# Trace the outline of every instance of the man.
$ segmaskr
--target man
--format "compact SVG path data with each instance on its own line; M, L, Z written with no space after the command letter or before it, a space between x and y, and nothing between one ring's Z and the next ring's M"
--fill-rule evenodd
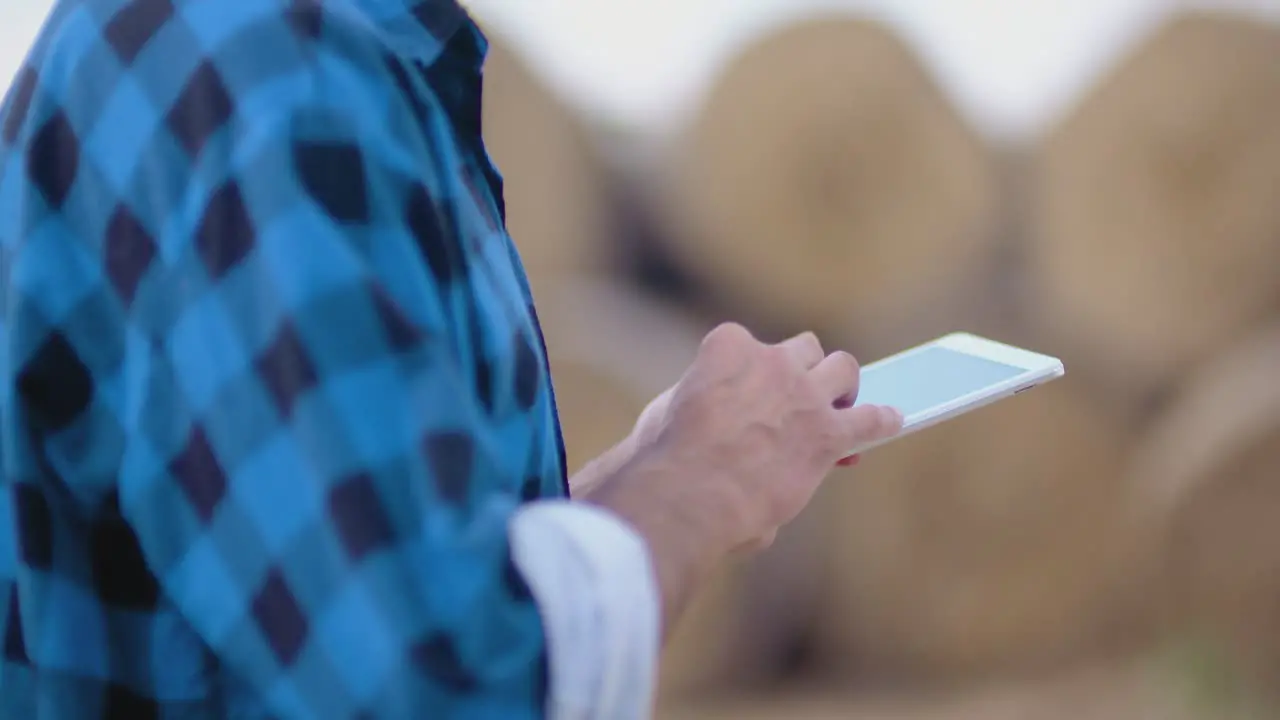
M484 37L454 0L65 0L57 5L0 113L0 260L3 318L0 531L0 717L23 718L631 718L649 713L658 643L706 572L733 551L760 546L800 511L844 449L896 432L901 419L890 410L848 406L857 389L858 365L845 353L826 355L811 334L769 347L732 324L712 332L682 382L651 405L632 435L573 479L580 496L570 501L548 369L525 277L503 227L502 182L483 150L479 124Z

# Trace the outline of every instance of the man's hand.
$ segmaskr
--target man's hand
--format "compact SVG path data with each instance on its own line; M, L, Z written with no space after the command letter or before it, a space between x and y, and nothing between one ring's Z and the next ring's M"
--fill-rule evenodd
M672 386L648 403L638 418L631 433L606 453L595 460L573 476L570 481L572 494L575 499L585 499L630 460L637 448L649 446L655 440L666 422L668 406L677 386ZM835 401L834 406L839 409L851 408L857 397L855 393ZM836 464L843 467L855 466L861 460L859 455L850 455L840 459ZM807 333L805 342L817 342L816 336ZM799 337L791 342L800 342ZM761 545L767 547L771 542Z
M598 484L588 499L629 521L650 543L666 602L668 620L678 613L692 584L730 553L767 544L778 528L794 519L808 503L827 474L853 447L898 433L902 417L894 410L870 406L850 407L858 391L859 365L850 355L840 352L827 355L814 335L807 333L777 345L762 344L741 326L727 324L708 334L688 372L674 388L653 401L639 420L620 468Z

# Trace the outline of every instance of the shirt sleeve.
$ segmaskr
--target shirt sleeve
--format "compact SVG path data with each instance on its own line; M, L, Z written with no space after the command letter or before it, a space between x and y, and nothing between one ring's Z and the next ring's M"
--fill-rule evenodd
M483 424L458 339L451 336L451 273L458 268L440 174L423 164L424 150L401 141L379 106L350 112L351 99L331 93L283 100L290 108L264 117L240 116L201 150L179 202L155 212L165 228L153 261L163 263L132 312L124 414L132 420L121 486L122 508L165 595L206 644L220 675L245 688L275 717L541 717L547 704L546 642L540 610L512 557L508 525L516 509L515 493L485 492L496 475L507 471L502 447L472 431Z
M515 559L543 610L550 651L552 686L548 715L553 720L585 720L592 718L639 720L652 717L659 646L659 599L646 544L631 528L605 512L583 505L543 500L517 512L511 530Z

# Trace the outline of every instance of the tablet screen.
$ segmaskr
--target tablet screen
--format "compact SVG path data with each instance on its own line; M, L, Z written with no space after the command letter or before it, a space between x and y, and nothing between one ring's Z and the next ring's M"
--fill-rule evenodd
M914 415L1026 373L1024 369L936 346L930 346L894 359L880 362L863 368L857 404L887 405L899 409L908 420Z

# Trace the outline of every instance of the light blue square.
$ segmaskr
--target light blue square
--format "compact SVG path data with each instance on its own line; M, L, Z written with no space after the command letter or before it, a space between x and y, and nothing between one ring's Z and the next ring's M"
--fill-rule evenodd
M496 569L501 561L506 537L502 534L510 515L495 522L485 517L463 520L447 508L433 507L426 510L431 516L423 521L423 541L411 545L406 551L407 558L424 571L424 582L429 583L430 591L426 598L429 605L428 612L440 622L446 624L463 623L477 611L475 605L478 599L492 598ZM486 515L493 515L493 509L487 505L479 510ZM459 544L468 547L468 553L458 553ZM494 534L494 538L483 537L484 533Z
M132 502L150 494L158 482L170 482L171 478L166 469L166 461L159 456L153 446L150 438L133 434L128 441L122 461L118 482L121 498L126 507Z
M347 54L339 51L329 50L324 52L318 52L315 57L316 69L323 77L332 78L332 87L339 90L317 99L333 109L345 113L345 117L359 125L344 129L353 133L366 133L365 141L386 143L391 134L386 131L386 125L389 121L388 110L394 106L389 92L395 92L394 86L389 83L370 82L364 69ZM400 154L407 155L402 147L396 147L397 153L378 153L379 159L385 158L401 170L411 167L408 157L401 158ZM354 114L350 109L359 109Z
M98 287L101 269L96 259L91 257L61 216L51 215L42 220L39 225L30 232L27 245L17 255L10 268L10 284L17 292L38 303L40 309L50 321L56 322L70 315L74 308Z
M310 203L300 203L287 213L276 216L260 235L258 251L275 290L288 310L297 310L315 298L338 289L353 286L361 280L362 259L350 249L348 242L319 209Z
M250 88L239 88L236 99L237 113L244 118L277 113L281 107L296 107L304 104L310 100L314 91L308 73L311 68L304 66L297 71L273 74L269 77L263 77ZM220 67L225 67L228 59L222 58ZM262 76L260 70L257 75Z
M269 684L268 699L274 715L289 718L306 718L315 716L315 707L299 690L297 683L287 676L283 675Z
M250 361L243 351L242 341L216 294L209 293L193 302L176 324L167 342L177 379L193 411L199 413L206 410L223 387L242 373L251 372Z
M270 3L263 3L260 9L255 7L256 3L225 3L220 0L192 0L188 2L175 4L177 10L192 33L199 42L202 50L210 55L226 42L244 29L250 23L263 20L269 12L277 12Z
M122 75L86 143L85 150L95 161L95 166L111 184L113 189L122 194L129 185L130 179L157 130L158 116L149 98L139 87L135 79L128 75Z
M391 672L391 663L398 657L397 644L387 627L383 624L381 611L366 593L366 584L354 582L348 584L344 592L335 598L319 619L319 643L355 698L362 701L371 699Z
M316 481L314 469L305 462L292 435L281 434L273 441L266 445L240 466L234 473L232 488L236 503L248 516L260 534L269 552L279 554L309 525L322 519L323 508L321 498L323 484Z
M205 535L198 538L181 559L163 579L166 589L174 595L180 609L196 629L216 647L222 643L242 619L249 605L248 593L229 573L218 546L213 537Z
M406 422L406 389L399 380L399 373L394 360L385 359L375 365L329 378L324 386L324 395L336 408L349 442L361 463L368 466L378 466L398 458L416 441L412 422ZM426 407L418 412L431 412Z
M0 216L12 227L21 227L22 195L25 186L21 179L25 178L25 158L22 153L14 152L0 153L0 206ZM14 250L20 242L20 235L16 233L0 233L0 241L6 249Z
M124 330L124 340L126 360L122 374L124 387L124 399L119 408L121 422L128 430L135 428L145 409L147 398L147 390L152 373L153 360L152 356L153 348L149 337L135 325L129 323Z

